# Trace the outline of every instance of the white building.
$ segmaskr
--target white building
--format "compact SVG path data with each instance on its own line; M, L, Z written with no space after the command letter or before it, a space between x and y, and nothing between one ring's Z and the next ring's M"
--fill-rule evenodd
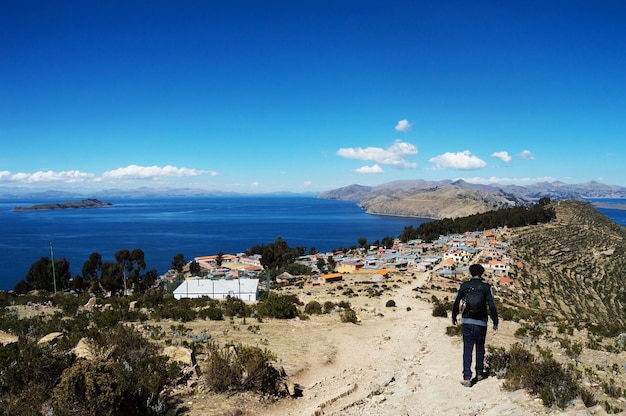
M205 296L214 299L224 299L228 296L238 298L245 301L255 301L258 299L259 291L258 287L259 279L240 278L238 279L188 279L183 282L174 290L173 294L176 299L189 298L197 298Z

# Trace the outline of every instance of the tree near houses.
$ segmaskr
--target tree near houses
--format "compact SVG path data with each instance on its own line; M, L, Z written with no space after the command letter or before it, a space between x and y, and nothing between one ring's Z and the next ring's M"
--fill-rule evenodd
M382 239L382 246L387 249L389 249L393 248L394 242L395 241L394 237L388 236L387 236Z
M176 271L178 273L182 273L184 267L186 263L183 253L179 253L174 256L174 257L171 264L172 269Z
M146 265L144 252L140 249L135 249L131 252L130 259L130 267L129 272L132 277L138 277L140 272L146 269Z
M298 246L300 247L292 248L278 235L273 243L265 245L256 245L245 252L249 255L260 254L261 256L261 265L275 277L282 270L287 270L289 266L293 264L298 257L304 255L306 252L306 247Z
M195 259L191 261L189 265L189 271L192 276L199 276L201 271L201 266Z
M143 282L143 280L149 281L151 276L141 275L141 273L146 267L144 256L144 252L140 249L134 249L129 254L124 271L125 273L125 285L124 289L126 295L128 289L131 288L134 290L142 291L143 288L152 284L152 282Z
M94 252L89 255L89 259L83 263L82 274L83 278L88 279L98 279L98 274L101 270L102 264L102 257L98 252Z
M120 249L115 254L115 258L118 266L122 273L124 294L128 294L128 288L129 278L136 285L140 279L140 272L146 268L146 264L144 258L144 252L140 249L135 249L131 252L127 249Z
M124 288L123 277L124 275L120 268L119 264L111 262L103 262L101 269L101 276L100 280L102 287L106 290L111 292L115 292L120 290Z
M139 275L137 279L131 279L131 284L134 290L138 293L145 293L153 286L155 282L158 278L158 274L157 270L153 268L149 271L143 274Z
M336 267L336 260L332 257L334 256L329 256L327 260L328 271L334 271Z
M127 249L121 249L116 252L114 256L117 263L118 268L122 273L124 294L127 295L127 276L126 272L132 268L131 264L130 255L130 251Z
M317 264L316 262L317 267L320 272L324 272L326 269L326 262L324 258L321 257L317 259Z
M16 284L14 289L18 293L25 293L30 290L45 290L50 292L54 291L56 281L57 288L64 289L68 287L71 279L71 275L69 271L69 262L63 258L54 261L54 271L52 265L52 261L47 257L42 257L36 262L32 264L24 279Z

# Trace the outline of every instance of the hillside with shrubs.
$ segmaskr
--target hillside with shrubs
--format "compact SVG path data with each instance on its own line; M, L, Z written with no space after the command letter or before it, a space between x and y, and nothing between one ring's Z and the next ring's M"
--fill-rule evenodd
M557 217L551 222L517 229L513 241L516 259L524 267L516 270L514 277L521 289L512 300L518 305L541 310L547 320L565 320L574 326L588 326L591 331L604 335L614 336L626 331L626 291L624 285L626 274L626 228L613 222L587 203L570 200L565 200L552 203Z

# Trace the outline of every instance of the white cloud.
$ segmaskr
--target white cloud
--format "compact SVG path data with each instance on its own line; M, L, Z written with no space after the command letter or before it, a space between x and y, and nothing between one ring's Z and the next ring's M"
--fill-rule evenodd
M531 151L527 150L523 150L519 155L521 158L525 159L530 160L534 159L534 156Z
M434 164L436 169L440 169L451 168L463 170L471 170L480 169L486 167L487 163L475 156L471 155L470 150L465 150L467 151L453 153L451 152L447 152L441 155L429 159L429 162Z
M412 125L407 119L402 119L404 120L399 120L396 126L395 125L395 130L397 131L406 133L407 132L411 129Z
M107 179L150 179L168 177L183 177L198 176L204 174L208 174L212 176L217 176L217 172L211 171L204 171L195 169L183 168L179 168L169 165L164 167L154 166L144 167L146 166L130 165L128 167L116 169L102 173L102 178Z
M507 151L502 151L498 152L495 152L490 156L495 157L500 159L504 162L507 163L511 161L513 159L512 158L508 153Z
M417 164L406 161L406 158L418 153L418 148L414 145L397 139L391 146L386 149L377 147L357 148L341 148L335 153L344 158L368 161L373 161L380 165L387 165L402 169L405 168L415 168Z
M75 170L63 171L59 172L49 171L39 171L30 173L22 172L13 174L7 171L0 172L0 181L26 183L44 183L49 182L76 183L92 180L96 175L93 174L82 172Z
M178 178L196 176L207 174L211 176L217 176L218 172L184 168L179 168L171 166L159 167L155 166L149 167L144 167L135 165L131 165L125 168L121 168L105 172L100 177L92 173L82 172L77 170L59 171L60 172L50 171L24 172L12 173L8 171L0 171L0 183L10 183L19 186L34 186L38 184L58 185L67 184L83 184L87 185L97 183L101 184L108 180L116 181L130 179L147 179Z
M369 174L373 173L376 174L380 173L384 173L384 170L377 164L370 166L364 166L359 168L354 171L357 173Z

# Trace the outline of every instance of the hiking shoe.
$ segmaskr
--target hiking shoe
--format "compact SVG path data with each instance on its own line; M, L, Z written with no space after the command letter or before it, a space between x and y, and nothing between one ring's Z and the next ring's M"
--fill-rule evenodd
M476 382L478 382L486 379L487 377L487 375L485 374L479 374L476 378Z
M472 381L470 380L463 380L459 383L462 383L460 384L466 387L471 387L472 385Z

